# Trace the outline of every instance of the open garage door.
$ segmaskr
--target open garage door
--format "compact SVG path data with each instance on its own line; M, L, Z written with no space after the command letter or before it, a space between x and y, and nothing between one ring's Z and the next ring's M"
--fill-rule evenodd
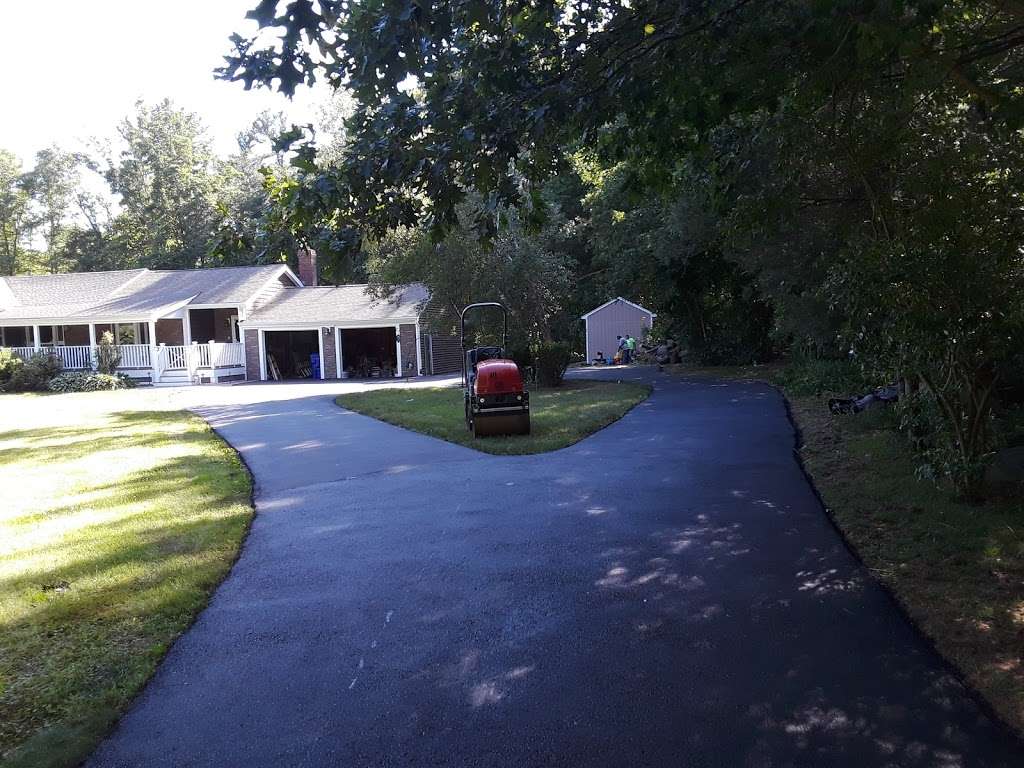
M319 378L319 339L317 330L303 330L299 331L264 331L264 339L266 358L266 372L268 380L300 379Z
M343 366L349 378L392 378L397 370L396 334L393 327L384 328L365 328L343 329L340 334L342 347Z

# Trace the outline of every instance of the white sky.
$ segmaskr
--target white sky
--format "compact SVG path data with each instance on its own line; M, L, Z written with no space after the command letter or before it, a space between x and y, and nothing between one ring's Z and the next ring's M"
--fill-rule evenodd
M55 143L68 150L83 149L83 140L91 136L114 138L119 121L133 112L138 98L151 103L166 98L200 116L218 153L225 155L237 148L233 137L263 109L284 110L294 123L311 122L317 103L326 99L327 92L304 89L291 101L277 93L262 89L245 92L241 84L214 80L213 71L231 47L228 39L232 32L251 33L256 25L243 16L258 0L30 0L0 0L0 147L18 154L27 170L36 151Z

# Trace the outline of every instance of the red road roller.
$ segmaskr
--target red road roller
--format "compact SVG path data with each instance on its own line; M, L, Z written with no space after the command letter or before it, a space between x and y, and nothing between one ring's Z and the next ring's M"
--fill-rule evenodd
M505 357L508 328L508 315L504 306L496 302L483 302L466 305L461 314L461 340L464 368L463 373L466 426L477 437L499 435L530 434L529 393L524 388L522 375L516 363ZM466 349L466 314L485 308L498 308L502 313L502 346L483 346Z

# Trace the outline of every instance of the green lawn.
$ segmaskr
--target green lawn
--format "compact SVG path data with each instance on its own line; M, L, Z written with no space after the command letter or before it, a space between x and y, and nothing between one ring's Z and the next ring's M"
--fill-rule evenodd
M871 571L891 589L912 619L1008 723L1024 732L1024 502L996 501L975 505L955 500L951 490L915 475L920 462L894 428L894 414L886 411L834 418L827 410L828 396L850 393L822 391L819 396L786 393L802 437L801 456L834 521ZM679 366L677 373L784 383L794 379L779 366L696 369Z
M48 406L55 398L3 397L0 401L0 486L4 502L0 507L0 763L5 766L74 766L93 749L151 674L173 640L187 628L234 561L252 516L249 475L234 452L199 419L181 411L117 411L118 392L62 396L60 405Z
M389 389L339 396L336 402L343 407L416 431L492 454L528 454L546 452L569 446L618 419L649 395L651 389L646 385L631 383L565 381L560 387L530 391L531 435L476 438L466 429L464 418L463 391L457 388L425 388Z

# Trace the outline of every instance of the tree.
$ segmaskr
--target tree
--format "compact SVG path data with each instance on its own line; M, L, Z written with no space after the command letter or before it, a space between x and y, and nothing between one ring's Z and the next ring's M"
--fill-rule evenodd
M17 274L21 266L22 249L29 232L28 217L29 194L26 190L20 164L15 156L7 150L0 150L0 269L2 274L12 275Z
M431 291L432 300L441 312L439 322L445 330L454 331L463 306L476 301L499 301L508 308L511 334L521 344L552 339L554 321L570 291L570 269L565 257L546 248L544 233L534 235L527 232L514 212L503 211L497 235L491 244L482 244L474 232L473 223L480 213L481 202L471 197L460 208L460 224L440 242L434 242L424 229L400 228L367 245L367 270L371 281L386 295L394 285L416 281L424 282Z
M622 163L607 171L590 175L591 191L587 196L595 267L602 270L602 282L608 286L606 296L629 295L658 311L664 332L681 340L697 360L710 364L763 362L771 358L772 309L760 295L754 276L726 257L725 229L713 204L713 181L696 167L681 167L677 172L672 194L663 198L631 192L634 171L629 163Z
M348 144L346 121L352 116L354 105L351 97L346 90L337 90L323 103L318 106L315 126L318 160L325 165L336 164L342 160Z
M905 81L915 93L946 85L1005 119L1018 119L1024 99L1005 75L1020 57L1024 39L1017 31L1022 14L1015 3L901 2L866 6L856 0L811 4L793 1L768 6L743 0L683 4L668 0L631 3L536 4L457 0L450 2L326 2L262 0L249 15L263 28L282 28L279 39L232 37L235 48L220 75L246 84L273 84L289 95L299 83L321 79L338 88L343 83L356 100L345 166L325 172L345 194L352 193L353 215L380 229L424 216L442 227L455 225L455 207L472 188L492 204L516 204L524 198L520 178L535 182L552 174L561 147L580 141L601 146L609 155L633 158L651 183L662 179L678 157L701 143L710 129L733 116L774 109L791 95L813 108L826 101L837 81L858 86L869 80L898 90Z
M112 192L120 197L121 211L118 217L118 242L125 248L138 253L139 265L158 268L193 268L207 265L217 219L214 201L214 158L198 116L177 108L168 99L152 106L138 102L135 117L123 120L118 132L125 146L118 157L109 161L106 173Z
M600 168L628 167L630 190L647 201L615 209L646 235L660 231L643 212L676 210L688 224L665 233L682 240L684 257L669 260L679 275L699 264L709 295L750 276L775 309L779 333L802 347L828 353L847 348L879 379L921 377L944 417L944 438L955 460L945 468L963 492L973 494L988 445L984 427L990 415L992 384L1006 367L1007 349L998 340L1020 338L1022 274L1018 220L1024 184L1020 172L1024 6L1019 3L907 0L890 3L721 0L703 3L672 2L541 4L456 0L452 2L323 2L262 0L250 15L263 27L283 28L279 41L239 38L221 76L292 91L298 82L320 79L350 88L355 101L346 153L340 162L324 166L310 141L297 145L309 202L371 234L399 225L430 224L436 241L462 226L459 209L471 189L491 215L509 206L540 211L540 184L558 170L564 147L586 147ZM659 250L642 242L630 251L635 272L659 263ZM473 222L486 237L496 237L498 216L482 215ZM741 267L731 275L722 258Z
M293 268L299 247L310 247L318 252L321 278L327 282L353 282L364 278L361 233L352 227L327 194L322 180L314 173L316 169L301 157L288 157L288 147L301 130L293 126L285 130L284 114L263 113L239 138L240 151L221 165L218 186L218 227L212 250L215 256L228 263L261 263L291 261ZM346 99L336 97L323 107L319 120L322 127L318 134L329 142L320 160L325 160L340 152L344 142L344 129L335 122L346 108Z
M244 130L237 135L238 151L218 164L216 187L217 228L211 247L212 255L222 264L253 264L282 262L295 257L297 242L290 231L275 226L271 212L270 192L265 183L266 176L287 173L285 153L278 145L278 137L288 129L284 113L264 111Z
M284 151L278 144L279 137L288 131L290 126L284 113L264 110L242 131L236 135L239 152L236 156L248 168L255 171L269 163L282 168L285 163Z
M46 246L46 259L49 271L55 273L62 271L63 239L65 235L69 217L75 203L80 181L79 167L83 160L81 155L65 151L55 146L37 152L34 167L25 177L25 185L33 204L33 214L36 226L42 231Z

